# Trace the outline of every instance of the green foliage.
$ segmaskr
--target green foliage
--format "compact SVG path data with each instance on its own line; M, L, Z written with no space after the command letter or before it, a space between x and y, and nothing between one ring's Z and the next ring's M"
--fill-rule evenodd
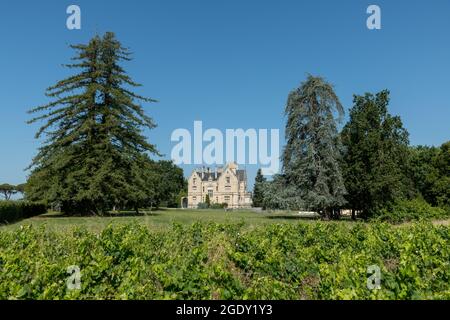
M181 206L182 199L187 197L188 196L187 187L187 180L184 180L184 185L182 189L181 189L176 197L176 203L177 203L176 207L178 208L182 207Z
M141 176L144 180L144 191L146 196L146 200L140 203L143 206L147 206L157 207L161 206L170 207L177 207L180 205L181 197L187 194L187 183L184 178L183 171L180 167L176 166L172 161L163 160L159 161L148 160L143 167L143 172Z
M378 210L399 198L408 196L409 182L406 176L408 133L403 127L400 117L390 115L387 108L389 103L389 91L385 90L373 95L368 93L363 96L354 95L354 105L350 112L350 119L343 129L341 135L345 150L342 165L346 188L348 192L347 198L350 208L361 211L364 217L368 217Z
M36 134L36 139L45 134L46 139L30 166L33 169L26 187L26 198L33 201L45 201L49 203L60 202L65 213L88 213L101 214L106 212L114 206L123 206L136 205L150 197L145 193L146 187L142 169L148 161L148 154L157 154L155 146L149 143L143 134L143 130L156 127L153 120L145 114L140 102L154 102L131 91L139 85L132 80L121 66L121 62L130 60L130 53L115 37L113 33L108 32L102 37L96 36L86 45L75 45L71 46L77 53L72 64L66 66L80 71L47 89L47 96L55 100L43 106L37 107L28 112L39 114L28 122L46 121Z
M426 219L435 219L446 218L450 217L450 210L446 210L442 208L438 207L434 207L429 204L423 199L418 198L411 200L398 200L389 206L378 211L374 216L377 220L387 221L397 223L408 221Z
M25 191L26 183L23 183L15 186L16 191L23 194Z
M407 173L412 182L415 193L415 196L423 197L427 202L433 205L436 205L436 200L432 192L432 188L438 175L437 170L433 164L433 160L439 151L439 149L435 147L421 146L416 146L414 147L409 147L408 163L407 168Z
M292 185L287 182L285 175L280 174L274 175L272 181L267 181L262 183L263 197L263 207L269 209L294 210L300 208L305 207L304 200L298 196L298 192L297 187Z
M262 174L262 173L261 169L258 169L257 172L255 179L254 187L252 197L253 207L263 207L264 197L264 185L266 181L266 179Z
M2 184L0 184L0 195L3 196L4 200L10 200L13 195L19 193L24 193L25 184L13 185L6 183Z
M410 150L410 174L417 189L427 201L433 205L443 207L450 211L450 141L446 142L440 148L419 146Z
M222 209L227 208L227 204L225 203L210 203L206 202L208 199L208 194L205 199L205 202L201 203L200 202L197 206L198 209Z
M337 129L337 121L342 118L344 111L340 102L331 85L322 78L309 75L306 81L302 83L300 87L289 94L285 112L287 119L285 134L287 142L282 157L284 174L288 185L297 189L294 197L299 198L298 202L303 202L303 209L312 209L331 218L333 210L342 206L345 202L344 196L346 193L339 163L342 147ZM337 112L338 119L334 119Z
M333 222L308 224L274 224L259 228L245 229L239 224L195 224L188 226L174 225L169 230L153 232L141 225L109 226L98 235L79 228L58 232L43 228L23 227L14 231L0 232L0 299L450 299L450 226L435 226L425 222L404 226L391 226L387 224L359 224L345 225ZM67 290L67 266L79 265L81 273L81 290ZM381 270L381 290L367 289L367 267L377 265Z
M205 198L205 203L207 206L207 208L209 208L211 204L211 201L208 193Z
M0 224L7 223L11 223L16 221L46 213L47 209L44 204L32 203L24 201L0 201Z
M16 193L15 186L8 184L1 184L0 187L0 192L2 196L3 196L5 200L9 200L10 199L12 195Z
M423 146L411 147L409 150L409 160L408 173L418 194L419 194L428 202L434 206L439 206L443 208L450 209L450 141L445 143L440 147L431 147Z
M211 204L209 208L212 209L222 209L227 208L227 204L225 203L215 203Z
M205 202L200 202L202 203L198 203L197 208L198 209L208 209L209 207L209 205Z

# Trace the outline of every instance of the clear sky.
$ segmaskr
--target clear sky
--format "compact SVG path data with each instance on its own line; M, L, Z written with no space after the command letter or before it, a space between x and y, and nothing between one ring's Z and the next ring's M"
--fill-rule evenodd
M0 132L0 182L23 183L27 174L24 170L29 164L40 143L33 138L38 126L24 124L30 116L25 111L48 101L44 94L46 88L71 73L60 65L68 62L73 53L67 45L86 42L97 33L113 31L121 42L134 52L134 60L124 66L135 81L142 83L139 93L157 99L158 103L146 105L147 113L155 119L159 127L145 134L168 159L174 143L170 141L171 132L178 127L192 130L194 120L202 120L205 128L256 128L278 128L284 132L283 110L288 93L303 81L307 73L323 76L333 84L347 111L352 106L352 95L378 91L386 88L391 91L390 112L401 117L410 134L411 144L439 145L450 138L450 0L418 1L388 1L340 0L318 1L232 0L88 1L2 1L0 12ZM80 5L82 12L82 30L67 30L66 25L66 8L71 4ZM368 30L366 26L367 8L371 3L381 6L382 30ZM252 185L257 166L247 166ZM184 166L186 176L193 166Z

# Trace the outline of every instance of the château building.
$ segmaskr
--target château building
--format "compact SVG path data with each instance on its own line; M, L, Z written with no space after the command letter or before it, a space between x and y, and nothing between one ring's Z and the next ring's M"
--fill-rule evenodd
M230 163L223 167L217 167L213 169L204 167L195 169L192 173L188 180L188 192L187 203L184 203L183 207L193 208L197 208L198 204L206 202L206 195L209 195L210 203L227 204L227 208L250 208L252 204L251 193L247 191L247 177L246 170L239 169L236 163Z

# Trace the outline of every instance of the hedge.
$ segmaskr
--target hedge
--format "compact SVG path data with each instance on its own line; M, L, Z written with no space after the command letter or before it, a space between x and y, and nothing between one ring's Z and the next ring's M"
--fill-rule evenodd
M406 200L399 200L387 208L381 210L375 215L374 220L384 221L393 223L397 223L420 220L445 219L450 217L450 210L438 207L433 207L424 200L419 198L418 199Z
M27 218L45 213L47 210L46 206L43 204L29 202L23 201L0 201L0 224L10 223Z

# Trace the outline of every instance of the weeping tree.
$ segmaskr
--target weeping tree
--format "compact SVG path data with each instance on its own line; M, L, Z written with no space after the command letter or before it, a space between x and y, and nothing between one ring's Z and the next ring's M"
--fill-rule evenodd
M121 45L112 32L108 32L103 37L95 36L89 43L71 46L76 52L73 62L65 66L79 71L47 89L47 96L53 99L51 103L31 109L29 113L37 115L28 123L44 122L36 134L36 138L46 138L30 166L31 172L26 188L26 196L31 200L44 200L49 203L58 202L65 213L86 213L101 214L115 206L135 206L146 199L145 186L142 169L149 155L158 153L154 145L148 142L142 133L142 129L155 127L153 120L145 114L140 102L153 102L154 100L143 97L133 92L132 88L140 86L132 80L121 66L121 62L131 60L129 51Z
M303 203L303 209L314 210L329 218L338 217L338 210L345 202L344 196L346 192L339 164L342 148L337 128L337 122L342 118L344 111L340 102L331 85L322 78L308 75L307 80L289 94L285 112L287 119L285 134L287 141L282 156L285 184L290 187L295 187L298 199L297 203Z

